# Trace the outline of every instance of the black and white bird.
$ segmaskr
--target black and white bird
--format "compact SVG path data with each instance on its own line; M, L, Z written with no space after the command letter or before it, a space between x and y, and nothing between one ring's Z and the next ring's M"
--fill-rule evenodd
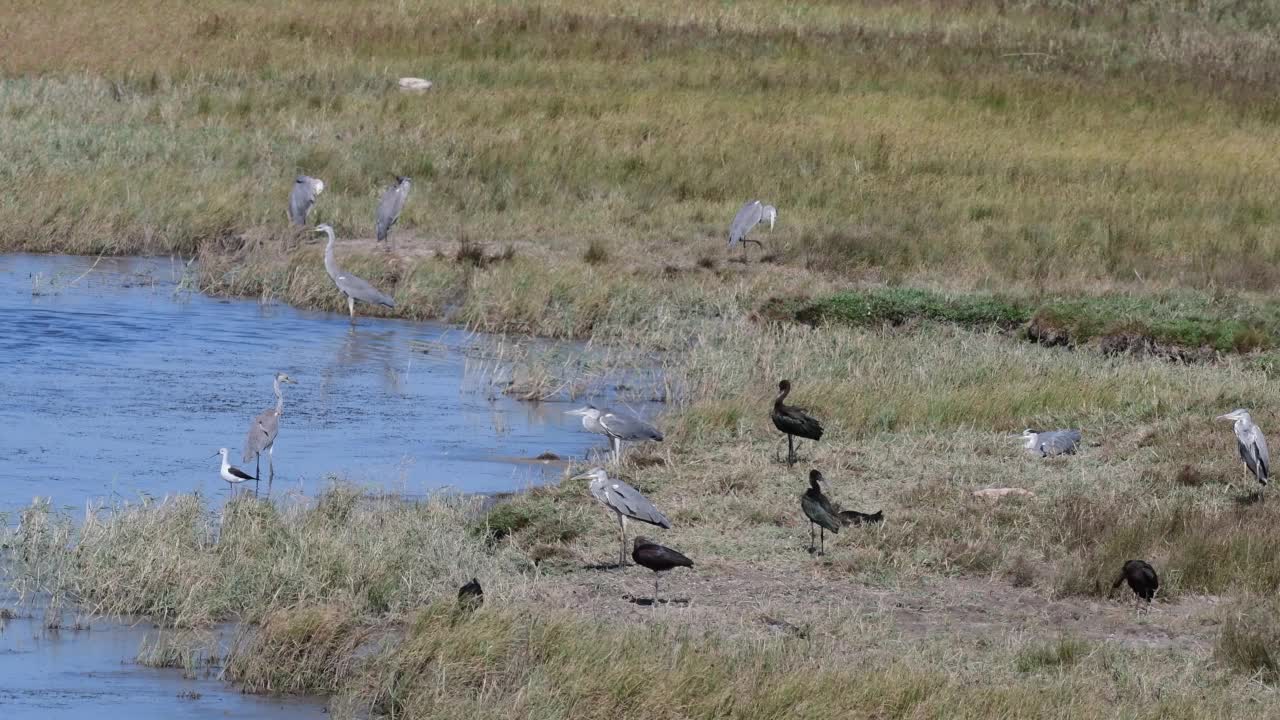
M1269 482L1270 467L1268 445L1259 427L1253 423L1249 410L1237 409L1229 413L1219 416L1215 419L1234 421L1234 432L1237 438L1239 455L1254 478L1265 488Z
M823 492L819 483L824 479L818 470L812 470L809 475L809 487L800 497L801 509L810 522L811 538L809 552L822 556L825 552L825 531L839 533L842 523L832 503ZM815 524L819 529L819 535L820 545L815 548L813 530Z
M1046 431L1037 431L1030 429L1025 429L1019 437L1024 441L1024 446L1027 452L1035 456L1046 457L1068 454L1075 454L1083 437L1078 429L1066 429Z
M236 467L230 465L228 458L228 449L224 447L219 450L214 456L221 455L221 464L220 475L223 480L230 484L233 494L237 485L249 480L257 480L256 476L251 475Z
M655 543L642 536L635 537L632 557L636 564L653 571L655 586L653 601L655 607L659 601L659 578L663 573L678 567L685 567L692 568L694 564L692 560L678 551Z
M808 414L804 408L789 406L784 403L791 389L790 380L783 379L779 383L779 392L775 399L770 416L776 428L787 435L788 445L788 465L794 464L797 458L794 448L794 436L816 441L820 440L824 431L820 422Z
M477 578L473 578L468 582L460 587L457 596L458 606L465 611L472 611L480 607L484 602L483 590Z
M626 520L630 518L666 529L671 529L671 522L654 505L637 490L625 482L609 478L605 470L598 467L571 479L590 479L589 489L593 497L607 508L616 514L620 530L620 543L619 566L624 566L626 554Z
M583 428L590 432L605 435L609 439L615 463L620 463L624 441L628 442L649 441L663 442L664 437L661 431L653 425L631 414L602 408L589 404L581 408L566 411L566 414L581 416Z
M1150 564L1143 560L1130 560L1125 563L1119 576L1114 582L1111 589L1113 593L1122 583L1126 582L1138 598L1151 602L1159 588L1159 580L1156 572Z

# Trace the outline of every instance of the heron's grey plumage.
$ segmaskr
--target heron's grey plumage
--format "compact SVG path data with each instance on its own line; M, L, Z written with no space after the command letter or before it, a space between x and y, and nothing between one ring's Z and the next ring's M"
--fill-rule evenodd
M1075 429L1067 429L1037 432L1030 429L1025 429L1021 436L1025 443L1025 448L1029 453L1043 457L1053 456L1065 454L1074 454L1078 449L1082 436L1080 431Z
M590 432L606 435L610 439L611 449L614 455L615 462L620 462L623 441L629 442L650 440L660 442L664 440L663 434L653 425L632 414L606 409L597 408L589 404L581 408L569 411L567 413L581 416L584 429Z
M731 224L729 235L729 247L733 248L740 243L744 245L750 241L760 245L759 240L748 239L748 233L761 222L768 222L771 230L775 224L777 212L773 206L764 204L758 200L751 200L744 204L735 217Z
M1253 423L1250 413L1244 409L1239 409L1218 417L1218 419L1228 419L1234 421L1233 429L1237 439L1239 455L1258 482L1265 487L1269 482L1270 469L1269 450L1266 439L1259 427Z
M318 196L324 189L323 181L300 174L296 179L290 195L288 214L290 222L296 226L306 227L309 213L315 203Z
M625 519L629 518L667 529L671 527L670 521L640 492L625 482L609 478L605 469L596 467L574 479L590 479L589 489L594 498L617 515L619 521L622 545L620 551L619 564L625 564L626 548Z
M409 177L396 176L397 182L385 191L381 197L376 214L376 236L378 241L385 241L392 227L397 221L404 207L411 185L411 181Z
M315 232L324 232L328 238L324 255L324 262L326 270L336 286L348 299L350 316L354 321L354 300L395 308L395 302L391 297L375 288L368 282L343 270L337 263L334 251L335 236L331 226L325 224L317 227Z
M283 405L282 383L293 384L297 382L284 373L277 373L273 382L273 387L276 398L276 405L268 408L254 418L250 425L246 438L242 460L246 462L253 460L256 465L255 479L260 478L260 457L264 452L268 454L269 462L269 492L274 473L273 466L273 448L278 432Z

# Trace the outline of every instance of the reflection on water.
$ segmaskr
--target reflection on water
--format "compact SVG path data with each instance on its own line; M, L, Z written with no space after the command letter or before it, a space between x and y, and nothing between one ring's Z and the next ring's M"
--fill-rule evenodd
M270 378L284 370L300 383L285 387L285 408L275 452L277 488L313 492L329 472L414 495L447 485L468 492L511 491L559 477L560 466L506 461L551 452L566 458L604 444L582 430L563 402L521 403L495 393L467 391L478 384L467 376L466 354L477 338L446 325L361 318L353 329L344 315L301 311L277 304L222 300L174 291L183 267L166 259L100 259L54 256L9 255L0 257L0 392L6 400L0 411L7 432L0 434L0 511L28 504L33 496L52 496L55 505L81 506L88 498L195 491L226 494L213 451L226 445L237 463L250 419L274 403Z

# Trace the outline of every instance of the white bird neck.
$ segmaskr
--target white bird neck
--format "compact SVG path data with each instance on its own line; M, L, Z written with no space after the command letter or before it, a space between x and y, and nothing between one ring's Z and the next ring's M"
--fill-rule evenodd
M1037 442L1038 438L1038 433L1031 433L1025 437L1025 448L1028 450L1038 450Z
M222 472L226 472L230 467L227 454L226 452L220 453L221 457L221 468Z
M281 384L278 376L273 382L274 391L277 398L276 411L276 415L280 415L283 408L283 397Z

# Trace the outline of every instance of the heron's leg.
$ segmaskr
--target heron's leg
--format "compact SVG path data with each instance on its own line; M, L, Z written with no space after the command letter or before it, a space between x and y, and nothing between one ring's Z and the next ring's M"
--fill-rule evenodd
M625 567L626 532L625 525L626 521L626 517L620 513L618 513L620 532L620 542L619 567Z
M271 481L274 477L274 465L273 458L274 444L268 449L269 459L269 486Z
M653 602L655 608L659 601L659 583L660 573L655 572L654 575L655 584L654 597Z
M794 464L796 458L794 448L794 436L790 434L787 435L788 443L788 452L787 463L789 466Z
M814 525L811 521L810 525L810 529L811 533L809 551L811 554L816 550L816 546L813 541L814 537Z
M820 548L818 554L823 556L825 553L825 527L819 525Z
M348 302L350 318L353 323L355 318L354 311L354 298L348 295Z

